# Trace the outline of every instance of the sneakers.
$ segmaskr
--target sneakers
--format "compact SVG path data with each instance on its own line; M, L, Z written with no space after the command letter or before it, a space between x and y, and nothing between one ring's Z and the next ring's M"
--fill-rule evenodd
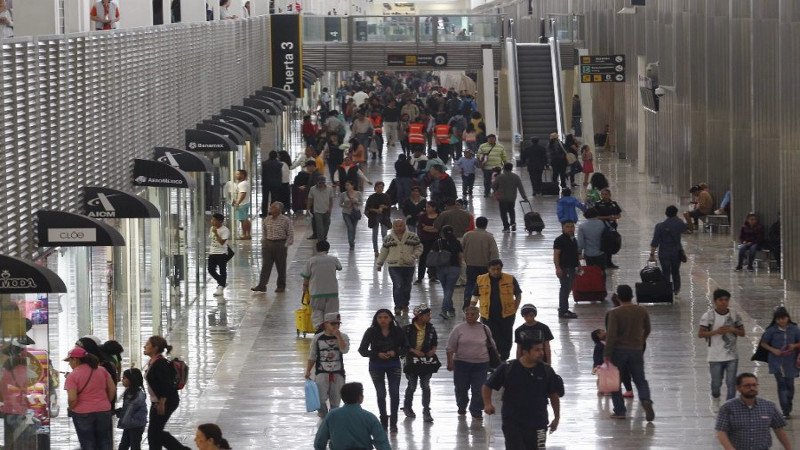
M409 407L405 407L401 408L407 418L416 418L416 415L411 406L407 406Z
M512 223L510 228L512 232L516 232L517 230L516 224L514 223Z
M216 290L213 295L218 297L223 296L224 287L222 286L218 286L216 289Z
M612 419L626 419L626 415L624 414L620 414L614 413L610 415L611 420Z
M434 421L432 416L430 412L430 409L426 408L425 408L423 412L423 418L424 422L432 423Z
M575 313L571 311L566 311L562 313L559 313L559 318L573 319L578 318L578 315Z
M737 265L734 270L737 271L742 271L742 267L741 265Z
M451 318L455 318L456 314L455 315L455 311L448 311L447 313L450 319Z
M507 227L504 227L502 230L503 233L509 233L510 231L511 230Z
M447 320L451 317L449 317L446 311L442 311L439 315L443 320Z
M645 411L645 417L648 422L652 422L655 418L655 414L653 408L653 404L652 400L644 400L640 403L642 403L642 407Z
M266 292L266 287L256 286L251 288L251 291L256 292Z

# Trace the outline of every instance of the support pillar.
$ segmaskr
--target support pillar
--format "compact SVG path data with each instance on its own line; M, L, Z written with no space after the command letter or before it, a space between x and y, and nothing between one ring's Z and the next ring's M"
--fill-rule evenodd
M15 2L13 11L14 21L14 37L36 36L60 34L59 6L57 0L25 0ZM88 19L89 9L85 9L85 13Z
M496 106L495 102L496 98L494 78L494 66L493 51L490 44L482 47L482 69L480 74L479 93L482 102L481 106L487 134L497 134Z

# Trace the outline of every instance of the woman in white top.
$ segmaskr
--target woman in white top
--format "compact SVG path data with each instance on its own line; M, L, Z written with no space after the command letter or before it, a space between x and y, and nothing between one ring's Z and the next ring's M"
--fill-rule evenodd
M239 17L233 14L230 10L230 0L220 0L220 20L234 19L238 19Z
M0 0L0 39L6 39L14 37L13 29L14 25L12 16L11 12L8 8L5 0Z

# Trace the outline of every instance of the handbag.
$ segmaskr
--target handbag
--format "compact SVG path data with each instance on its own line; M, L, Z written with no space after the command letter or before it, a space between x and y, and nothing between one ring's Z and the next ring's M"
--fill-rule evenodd
M441 368L441 363L436 355L419 357L415 356L409 354L406 358L404 369L404 373L412 375L426 375L436 373Z
M605 362L597 368L598 382L598 392L605 394L618 391L620 387L620 373L618 368L611 362Z
M306 411L310 412L319 410L321 406L319 394L319 390L317 384L313 380L306 379L305 384L305 395Z
M360 220L362 216L360 209L354 208L353 207L350 214L351 220L356 221L356 222Z
M437 244L439 250L432 250L427 254L426 259L426 266L429 268L433 268L450 265L452 255L450 251L442 249L442 240L440 239Z
M768 358L769 352L759 344L751 358L751 361L768 362Z
M498 351L496 347L489 336L488 327L484 326L484 331L486 335L486 344L489 357L489 367L493 369L498 367L501 363L501 359Z

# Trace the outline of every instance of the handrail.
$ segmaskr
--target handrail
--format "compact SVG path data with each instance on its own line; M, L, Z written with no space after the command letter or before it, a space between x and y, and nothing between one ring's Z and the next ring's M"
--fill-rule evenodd
M551 56L552 74L554 82L554 88L557 125L557 131L562 141L566 136L564 126L562 90L561 81L561 68L560 47L557 36L555 20L550 19L552 36L549 41L551 48Z
M511 89L509 89L509 93L513 96L512 100L515 107L512 116L511 126L512 138L518 134L520 135L524 134L524 130L522 126L522 117L520 92L519 85L520 81L519 76L519 70L517 52L517 43L516 38L513 32L514 20L509 18L509 35L506 39L506 51L511 69L511 75L514 80L509 80Z

